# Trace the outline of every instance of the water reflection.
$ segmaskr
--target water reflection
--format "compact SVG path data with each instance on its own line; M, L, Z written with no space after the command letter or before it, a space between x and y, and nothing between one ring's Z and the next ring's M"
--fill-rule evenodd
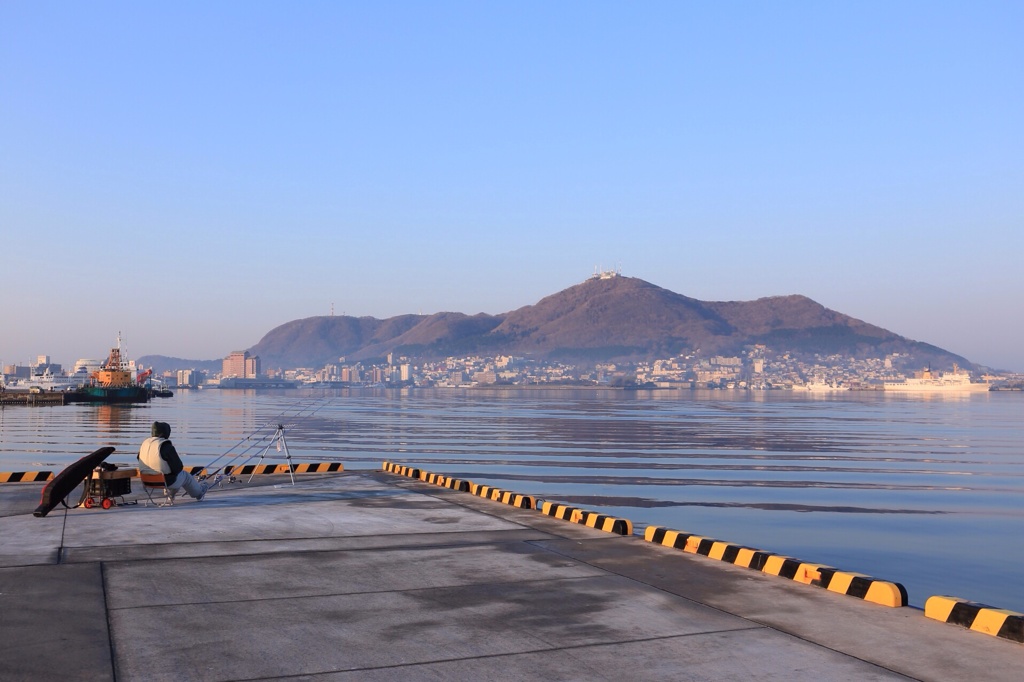
M344 462L347 469L376 468L386 459L551 500L589 506L630 519L638 526L657 524L759 547L906 583L916 604L940 583L947 592L1024 611L1024 585L1003 579L1008 563L1024 563L1024 548L1004 539L1024 535L1024 419L1024 395L1005 393L918 398L908 395L871 394L810 396L778 392L582 391L338 391L325 392L185 391L145 406L68 406L52 408L10 408L0 412L0 470L36 470L38 463L65 464L102 445L116 446L112 461L130 461L155 419L172 424L172 438L187 464L204 465L223 456L257 456L278 423L286 427L290 453L297 459ZM945 584L929 567L937 561L951 568ZM952 546L961 542L972 553L965 556ZM960 534L958 543L947 542L953 529ZM283 456L271 449L267 461Z

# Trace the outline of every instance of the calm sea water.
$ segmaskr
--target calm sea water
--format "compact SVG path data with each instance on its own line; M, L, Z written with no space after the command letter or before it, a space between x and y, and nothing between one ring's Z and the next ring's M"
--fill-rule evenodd
M787 392L391 390L252 392L254 391L183 391L145 406L6 407L0 410L0 471L58 469L99 446L114 445L110 461L130 463L154 419L172 423L172 439L189 465L280 461L284 453L269 445L277 425L283 424L291 457L301 461L343 461L348 469L378 468L385 459L631 519L638 530L651 523L904 583L913 605L921 606L930 594L949 594L1024 613L1024 394L1010 392L938 397L869 393L798 395Z

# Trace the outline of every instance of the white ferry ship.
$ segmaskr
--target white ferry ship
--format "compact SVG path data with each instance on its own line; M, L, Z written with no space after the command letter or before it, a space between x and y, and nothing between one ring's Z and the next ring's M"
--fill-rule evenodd
M35 373L29 378L18 379L5 384L5 389L17 391L25 391L35 389L41 391L61 391L81 388L91 382L93 372L101 367L101 361L86 359L81 359L76 362L74 371L70 373L53 373L48 367L42 371Z
M22 379L6 384L6 388L13 390L27 390L34 389L45 391L60 391L82 387L90 381L90 375L88 371L80 370L70 374L61 373L56 375L46 368L46 370L27 379Z
M954 364L953 372L934 373L930 368L926 368L917 376L900 380L885 381L882 388L886 391L919 392L984 392L990 390L990 384L983 382L972 382L970 374Z

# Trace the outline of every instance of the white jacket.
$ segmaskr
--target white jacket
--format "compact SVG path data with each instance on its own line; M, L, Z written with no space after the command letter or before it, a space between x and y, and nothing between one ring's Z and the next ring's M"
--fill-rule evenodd
M138 458L139 462L143 467L155 472L159 472L166 475L171 473L170 465L160 456L160 450L162 445L168 439L157 437L151 437L142 442Z

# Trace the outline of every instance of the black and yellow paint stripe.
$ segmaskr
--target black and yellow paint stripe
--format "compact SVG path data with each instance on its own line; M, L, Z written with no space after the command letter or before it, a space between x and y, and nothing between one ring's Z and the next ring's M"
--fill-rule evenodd
M319 463L302 463L292 465L293 473L327 473L344 472L344 467L342 462L321 462Z
M627 519L609 516L564 505L553 502L544 502L540 509L543 514L607 532L625 536L633 535L633 523Z
M959 625L975 631L1021 643L1024 643L1024 614L994 607L954 597L938 595L927 598L925 606L926 617L947 623Z
M45 482L53 479L54 475L53 471L35 471L33 472L0 472L0 483L14 483L37 482Z
M290 472L288 464L264 464L262 465L251 465L229 466L225 467L224 473L230 475L255 475L286 473Z
M232 466L226 466L222 472L227 475L278 474L289 473L289 464L277 464ZM53 479L55 474L51 471L40 471L36 472L0 472L0 483L37 482L45 482ZM291 465L292 473L318 473L343 472L344 468L342 462L322 462L318 463L300 463ZM184 467L192 476L205 476L207 472L205 467L201 466Z
M317 473L340 472L344 471L343 463L337 462L322 462L320 463L301 463L289 465L285 463L276 464L225 466L222 473L229 475L241 476L250 475L278 474L295 473ZM204 467L189 467L188 471L194 476L204 476L208 474Z

